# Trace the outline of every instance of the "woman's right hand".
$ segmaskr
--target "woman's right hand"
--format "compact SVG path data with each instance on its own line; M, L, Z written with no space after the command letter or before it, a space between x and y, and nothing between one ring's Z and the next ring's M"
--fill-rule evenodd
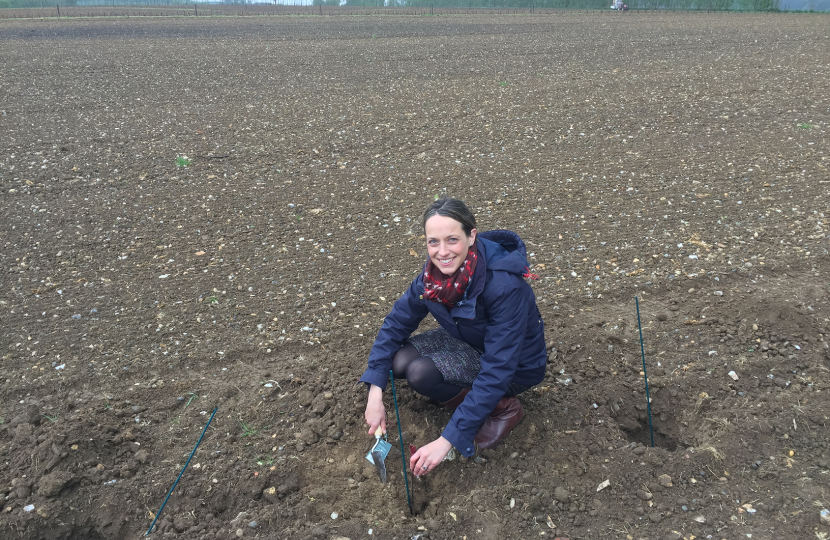
M386 413L382 398L382 391L380 387L373 385L370 387L365 415L366 422L369 426L368 434L373 435L380 425L383 433L386 434Z

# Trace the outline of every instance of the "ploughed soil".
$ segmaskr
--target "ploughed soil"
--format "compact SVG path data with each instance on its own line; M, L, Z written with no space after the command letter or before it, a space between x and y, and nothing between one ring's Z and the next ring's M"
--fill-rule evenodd
M215 409L215 417L150 536L205 540L238 538L607 539L825 539L830 531L819 512L830 507L828 190L830 186L827 15L568 13L519 16L186 18L0 21L0 272L0 537L23 539L135 539L146 531ZM522 396L526 419L497 449L448 461L411 487L413 514L409 512L391 394L389 482L384 486L364 456L372 442L362 418L367 390L356 383L382 319L425 261L420 215L433 198L446 193L465 199L477 213L481 229L508 228L527 242L550 353L546 380ZM436 438L451 415L397 383L403 440L419 446Z

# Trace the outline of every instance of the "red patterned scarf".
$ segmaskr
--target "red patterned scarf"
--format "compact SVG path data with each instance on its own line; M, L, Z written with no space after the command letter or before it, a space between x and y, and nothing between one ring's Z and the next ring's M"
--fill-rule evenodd
M422 298L447 306L451 310L462 299L475 271L477 260L477 251L476 247L471 247L464 262L452 276L447 277L434 265L431 259L429 259L424 273L423 279L425 290Z

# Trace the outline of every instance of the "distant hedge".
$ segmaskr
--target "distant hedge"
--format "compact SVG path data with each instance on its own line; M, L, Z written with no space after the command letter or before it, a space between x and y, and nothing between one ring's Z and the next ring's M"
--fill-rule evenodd
M614 0L345 0L343 5L353 7L414 7L498 9L519 8L562 9L608 9ZM630 0L626 2L631 9L650 10L714 11L778 11L780 0ZM146 5L194 5L193 0L80 0L80 5L123 5L127 6ZM0 8L26 8L33 7L74 6L79 5L79 0L0 0ZM342 0L311 0L311 5L339 6ZM243 0L227 0L224 4L241 5L253 5ZM276 5L294 5L298 0L277 0ZM207 6L216 4L201 2L194 2Z

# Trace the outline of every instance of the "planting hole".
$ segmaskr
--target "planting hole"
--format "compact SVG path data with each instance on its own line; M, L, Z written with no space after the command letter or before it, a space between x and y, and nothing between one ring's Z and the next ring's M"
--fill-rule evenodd
M644 446L651 447L651 439L648 420L636 420L620 425L620 429L626 436L629 441L643 444ZM669 451L674 451L677 447L677 441L671 437L661 432L656 425L653 432L654 438L654 446L663 448Z

